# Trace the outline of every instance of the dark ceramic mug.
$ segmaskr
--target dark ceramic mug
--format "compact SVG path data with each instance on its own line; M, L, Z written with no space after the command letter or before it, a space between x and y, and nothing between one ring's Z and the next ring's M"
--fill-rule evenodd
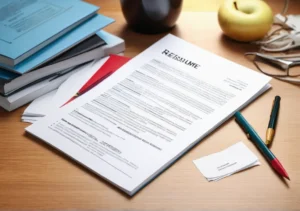
M123 14L130 28L136 31L144 33L157 33L164 32L171 29L175 24L180 14L183 0L120 0Z

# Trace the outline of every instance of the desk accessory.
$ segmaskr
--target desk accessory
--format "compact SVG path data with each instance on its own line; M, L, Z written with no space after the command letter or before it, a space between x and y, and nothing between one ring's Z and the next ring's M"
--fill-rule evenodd
M183 0L120 0L122 12L130 28L134 30L139 32L152 34L155 33L159 33L167 31L171 29L175 24L180 14Z
M276 171L278 174L290 180L290 179L287 173L282 165L279 161L275 156L265 144L263 141L252 127L242 115L240 112L236 112L234 116L236 121L247 135L250 140L254 143L263 155L271 165Z
M289 31L283 30L276 35L272 35L271 38L265 41L262 41L258 43L260 44L262 50L270 52L281 52L291 50L296 48L300 46L300 31L292 30Z
M276 96L273 102L272 110L270 116L270 118L266 135L266 145L269 146L271 145L275 134L275 129L277 122L281 98L278 96Z
M249 53L245 53L245 56L251 60L258 70L267 75L280 80L291 83L296 84L300 84L300 78L299 80L300 72L300 54L281 55L277 56L269 55L256 52L247 52Z
M263 40L255 42L253 43L260 45L261 49L262 50L270 52L281 52L290 50L294 50L296 48L300 46L300 15L286 15L284 16L280 14L278 14L274 16L274 23L275 23L277 27L274 27L274 30L270 31L268 36L266 36Z

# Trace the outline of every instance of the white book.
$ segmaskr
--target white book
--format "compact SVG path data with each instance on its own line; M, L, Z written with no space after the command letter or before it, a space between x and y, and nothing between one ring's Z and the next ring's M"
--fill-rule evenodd
M213 54L172 35L168 35L135 57L104 81L76 100L57 110L31 126L27 127L26 131L46 142L88 168L129 195L133 195L157 176L186 152L219 126L269 87L269 77Z

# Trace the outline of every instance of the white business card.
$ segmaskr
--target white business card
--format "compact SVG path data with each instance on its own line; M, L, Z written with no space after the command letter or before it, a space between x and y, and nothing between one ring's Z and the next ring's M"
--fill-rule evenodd
M193 161L196 166L206 179L210 181L216 181L233 174L237 172L256 165L260 164L256 155L242 142L239 142L220 152L215 153L198 159Z

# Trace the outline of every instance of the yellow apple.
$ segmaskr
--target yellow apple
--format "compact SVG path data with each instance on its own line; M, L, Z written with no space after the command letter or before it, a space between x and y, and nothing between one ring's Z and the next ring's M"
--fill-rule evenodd
M219 24L225 35L235 40L245 42L258 40L264 37L270 29L272 25L273 21L273 15L272 10L267 3L261 0L224 0L218 11L218 18Z

